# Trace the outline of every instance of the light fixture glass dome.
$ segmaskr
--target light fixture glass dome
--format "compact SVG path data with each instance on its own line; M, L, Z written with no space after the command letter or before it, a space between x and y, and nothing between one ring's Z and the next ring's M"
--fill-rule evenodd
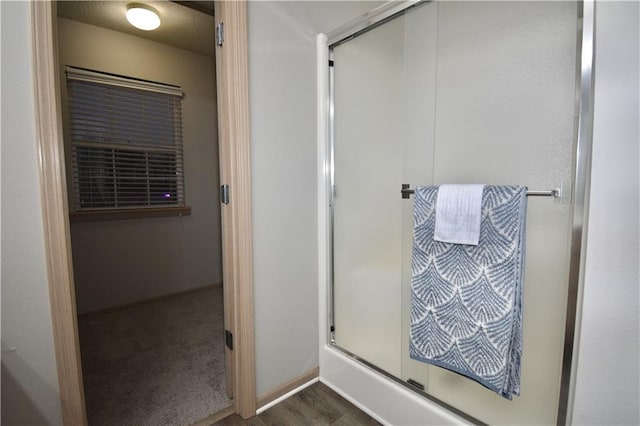
M153 8L147 5L139 4L129 4L127 7L126 17L129 23L139 29L148 31L157 29L160 25L160 19L157 11Z

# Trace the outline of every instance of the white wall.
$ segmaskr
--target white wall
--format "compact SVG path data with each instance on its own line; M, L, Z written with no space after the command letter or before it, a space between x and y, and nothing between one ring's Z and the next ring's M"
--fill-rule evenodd
M79 313L93 311L181 291L222 282L220 211L218 192L218 156L214 57L200 54L63 18L58 19L61 87L64 107L66 100L64 67L68 65L182 86L183 92L183 135L185 166L185 187L187 203L191 208L191 216L74 223L71 228L77 303Z
M640 48L640 4L636 2L603 2L598 3L596 9L596 42L593 152L586 267L573 420L575 425L640 425L639 329L639 186Z
M1 277L2 289L1 317L2 349L2 425L35 424L62 424L52 333L52 326L44 249L44 240L35 133L30 3L26 2L2 2L0 6L1 14L1 31L2 149L1 168L2 188L1 229L2 243Z
M252 155L254 271L255 301L257 391L259 395L313 368L318 366L318 324L316 191L316 158L315 33L328 31L367 11L377 3L371 2L298 2L256 1L248 4L250 110Z

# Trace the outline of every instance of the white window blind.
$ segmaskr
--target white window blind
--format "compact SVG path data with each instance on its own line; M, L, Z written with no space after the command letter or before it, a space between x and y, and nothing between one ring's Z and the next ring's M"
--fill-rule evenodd
M177 87L95 72L72 67L66 67L68 98L75 211L115 209L131 209L185 206L183 162L181 89Z

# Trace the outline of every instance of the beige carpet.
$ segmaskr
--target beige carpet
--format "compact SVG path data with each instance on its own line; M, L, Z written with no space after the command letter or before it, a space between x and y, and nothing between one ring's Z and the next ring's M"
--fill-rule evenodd
M84 316L79 319L79 328L87 412L90 425L189 425L232 405L226 395L225 382L223 308L222 286L215 286L204 290L106 313Z

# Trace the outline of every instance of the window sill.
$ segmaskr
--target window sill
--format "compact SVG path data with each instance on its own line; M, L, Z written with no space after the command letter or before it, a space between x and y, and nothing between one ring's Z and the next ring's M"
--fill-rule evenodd
M188 216L191 212L191 208L188 206L184 207L172 207L154 208L132 209L121 209L97 210L77 212L70 212L70 222L110 221L113 220L142 219L158 217L183 216Z

